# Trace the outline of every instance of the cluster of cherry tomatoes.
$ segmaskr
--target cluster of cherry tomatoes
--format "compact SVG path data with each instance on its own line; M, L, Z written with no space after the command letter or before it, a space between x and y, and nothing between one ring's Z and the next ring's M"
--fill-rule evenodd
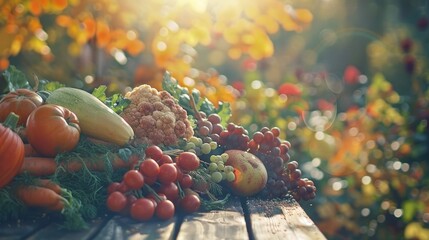
M129 215L134 219L140 221L150 220L155 216L160 219L165 220L172 218L178 209L186 213L191 213L197 211L201 205L201 201L198 194L192 190L193 180L189 172L194 171L200 166L200 159L193 152L183 152L174 158L166 154L155 144L146 148L145 153L145 158L139 165L137 169L130 170L125 173L121 182L113 182L109 185L108 190L107 206L110 211L121 213Z

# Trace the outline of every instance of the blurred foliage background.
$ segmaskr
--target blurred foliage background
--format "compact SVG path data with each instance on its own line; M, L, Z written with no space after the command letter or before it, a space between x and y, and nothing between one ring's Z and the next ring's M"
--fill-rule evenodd
M292 158L298 161L306 176L314 180L319 190L315 200L300 203L328 239L429 239L429 184L428 167L429 73L428 69L429 39L429 8L427 0L411 0L374 1L366 0L259 0L255 1L235 0L221 1L201 0L148 0L144 1L122 0L0 0L0 70L14 65L28 75L85 89L91 89L102 84L107 85L110 92L125 92L134 86L145 83L160 89L163 72L167 70L184 86L201 90L212 102L222 101L231 103L233 110L233 121L244 126L252 133L262 126L283 128L282 136L291 142L293 147Z

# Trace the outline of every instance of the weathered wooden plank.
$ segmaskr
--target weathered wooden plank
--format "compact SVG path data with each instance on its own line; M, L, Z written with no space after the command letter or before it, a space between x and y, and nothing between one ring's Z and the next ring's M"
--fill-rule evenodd
M247 232L245 219L242 207L240 201L237 199L232 199L226 206L225 210L219 210L207 212L200 212L185 216L178 233L177 240L203 239L207 240L212 239L250 239Z
M66 230L61 228L59 224L54 222L51 223L45 227L39 230L27 238L29 240L37 240L41 239L46 240L61 240L61 239L65 240L74 239L85 240L90 239L98 232L100 228L106 221L104 218L98 218L88 223L88 228L83 230L76 231L72 231Z
M292 200L282 201L264 201L257 199L252 199L247 201L247 206L249 210L251 227L253 235L255 239L280 239L321 240L326 239L325 237L296 201Z
M174 229L176 218L167 221L155 220L140 222L135 221L128 217L115 216L107 222L103 228L100 231L94 238L94 240L117 240L128 239L133 240L142 239L171 239L174 234Z

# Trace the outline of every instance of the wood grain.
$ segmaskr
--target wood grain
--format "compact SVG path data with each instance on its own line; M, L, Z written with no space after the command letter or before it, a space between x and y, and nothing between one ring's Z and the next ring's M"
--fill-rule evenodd
M88 223L88 229L77 231L72 231L61 229L60 225L54 222L39 230L26 239L31 240L37 240L41 239L46 240L64 240L75 239L84 240L91 239L92 237L100 228L106 221L105 219L99 218Z
M245 217L239 199L234 199L226 206L225 210L218 210L207 212L200 212L189 215L184 218L179 231L177 238L179 240L204 239L204 240L217 239L249 239L246 227Z
M148 221L143 222L139 222L135 221L128 217L115 216L115 217L108 221L98 234L94 238L94 240L118 240L127 239L131 240L136 239L142 240L147 239L172 239L174 235L174 230L176 218L166 221L156 220L156 219Z
M256 239L279 239L322 240L326 238L319 230L312 220L308 216L295 200L288 201L263 201L255 199L247 200L247 205L250 215L250 221L253 237Z

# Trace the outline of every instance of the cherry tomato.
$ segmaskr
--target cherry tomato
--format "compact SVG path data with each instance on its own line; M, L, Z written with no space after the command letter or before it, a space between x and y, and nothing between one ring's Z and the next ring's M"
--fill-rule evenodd
M166 200L159 202L155 210L155 213L157 217L163 220L167 220L173 218L175 211L175 207L173 203L169 200Z
M125 193L129 191L130 190L128 186L129 185L124 184L126 183L122 181L118 187L117 190L118 191L122 193Z
M160 158L159 163L160 166L164 164L173 163L173 162L172 158L168 155L165 155L165 154Z
M142 174L139 171L135 170L130 170L126 172L123 179L124 183L130 188L128 189L136 190L142 188L144 185L144 178Z
M107 189L108 194L110 194L114 192L114 191L118 191L118 189L120 185L120 183L118 182L114 182L110 183Z
M187 213L190 213L195 212L200 208L201 204L200 198L197 195L193 194L189 194L184 196L184 198L180 200L180 206L183 211Z
M130 211L131 217L136 220L143 221L151 219L153 216L155 211L155 207L153 203L150 199L144 198L140 198L135 201L132 205Z
M177 186L174 182L168 182L170 183L162 184L160 187L158 191L161 193L165 194L168 200L175 201L179 196L179 190Z
M161 183L167 183L176 181L177 177L177 171L176 167L172 164L171 163L169 164L164 164L160 166L160 171L158 175L158 178Z
M145 151L146 156L147 158L151 158L158 161L159 160L160 160L163 155L163 153L161 149L157 146L156 145L152 145L148 147L147 147Z
M160 169L158 164L154 159L150 158L146 158L140 165L139 167L139 171L146 177L156 177L159 173Z
M187 174L183 174L183 175L179 182L181 187L184 188L189 188L191 187L193 183L193 179L191 175Z
M196 170L199 166L200 164L200 160L197 155L191 152L183 152L179 154L176 159L176 163L178 166L180 168L186 171L192 171Z
M107 199L107 205L108 209L114 212L119 212L125 208L127 203L127 199L124 194L118 191L115 191L110 194L109 195Z
M71 111L66 108L52 104L47 104L39 107L30 114L27 120L27 127L26 131L28 140L34 149L45 156L53 157L60 153L72 150L78 143L80 136L80 128L77 116Z

